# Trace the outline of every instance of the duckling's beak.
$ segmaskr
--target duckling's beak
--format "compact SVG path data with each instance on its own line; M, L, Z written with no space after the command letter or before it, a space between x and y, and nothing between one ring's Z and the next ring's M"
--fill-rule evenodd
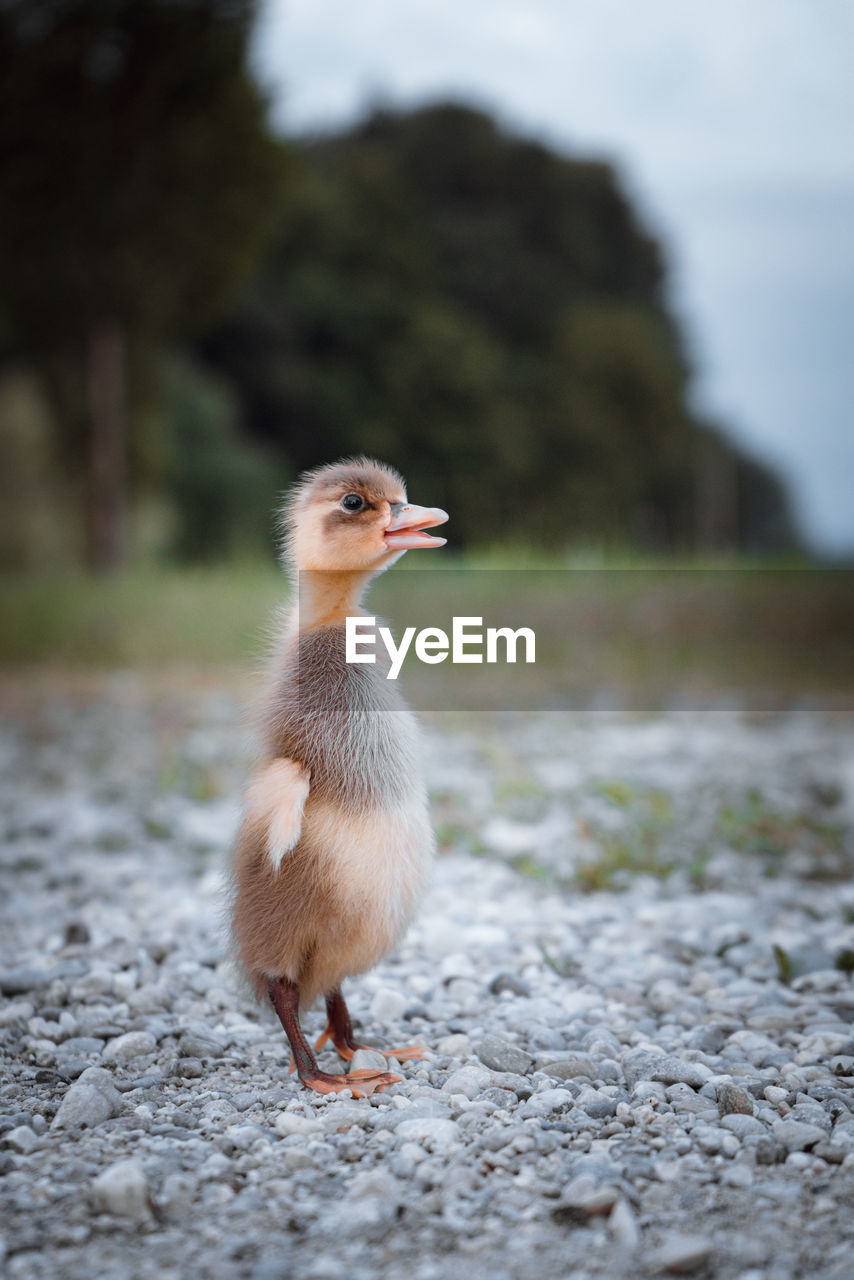
M446 522L449 518L446 512L438 508L428 508L406 503L398 503L391 506L392 518L384 533L385 542L388 549L396 551L426 547L439 547L445 545L446 539L429 535L423 530Z

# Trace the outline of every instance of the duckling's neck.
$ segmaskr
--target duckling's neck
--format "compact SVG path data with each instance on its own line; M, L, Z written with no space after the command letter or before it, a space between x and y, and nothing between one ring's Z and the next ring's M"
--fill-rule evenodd
M347 616L358 613L362 597L375 571L300 570L296 576L298 621L298 631L303 632L312 628L343 624Z

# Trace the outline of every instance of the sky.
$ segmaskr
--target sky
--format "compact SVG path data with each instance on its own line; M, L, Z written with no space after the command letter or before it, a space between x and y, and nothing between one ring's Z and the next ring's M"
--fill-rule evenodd
M275 121L289 133L345 125L377 102L406 105L452 96L491 109L507 126L575 155L600 155L614 161L649 226L664 238L671 269L671 303L685 326L695 370L694 404L788 477L803 530L816 548L829 553L854 552L854 90L854 4L847 0L556 0L263 0L253 59L273 95Z

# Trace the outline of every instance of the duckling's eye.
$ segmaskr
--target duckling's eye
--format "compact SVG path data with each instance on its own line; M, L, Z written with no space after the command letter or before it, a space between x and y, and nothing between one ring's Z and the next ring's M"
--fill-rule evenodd
M365 509L367 504L364 498L358 493L352 492L345 495L341 500L340 506L346 511L353 513L360 512Z

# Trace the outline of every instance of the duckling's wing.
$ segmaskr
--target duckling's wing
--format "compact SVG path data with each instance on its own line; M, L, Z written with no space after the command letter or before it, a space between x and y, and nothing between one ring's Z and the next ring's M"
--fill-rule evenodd
M283 859L297 844L300 838L304 806L310 790L310 773L302 764L290 758L278 757L267 764L252 780L247 790L246 805L248 818L267 827L267 851L274 869L279 870Z

